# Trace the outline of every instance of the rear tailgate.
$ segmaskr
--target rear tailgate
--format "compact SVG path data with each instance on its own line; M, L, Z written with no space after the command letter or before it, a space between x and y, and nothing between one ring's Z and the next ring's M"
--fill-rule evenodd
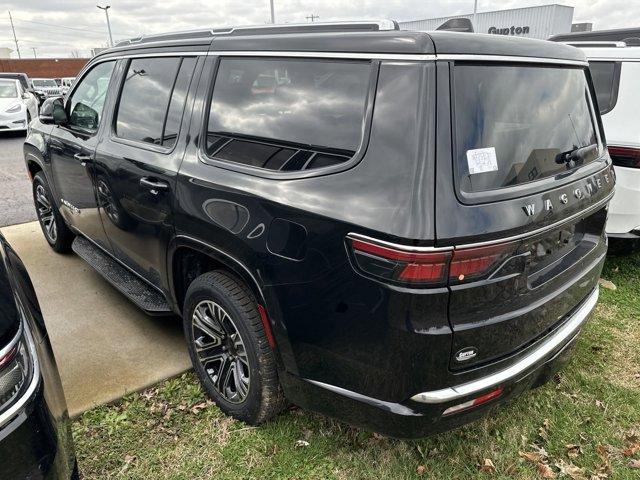
M453 371L477 366L516 355L561 324L567 316L596 286L606 251L605 226L607 213L606 206L613 192L614 178L610 160L601 140L601 127L592 105L592 90L583 67L554 65L456 62L439 71L439 87L451 77L453 105L448 105L444 93L440 98L439 119L451 112L453 121L440 131L441 139L452 138L451 149L439 148L436 194L436 228L438 246L454 245L464 259L464 252L478 252L461 271L477 268L479 272L450 279L449 319L454 333L450 365ZM503 254L494 255L497 247Z

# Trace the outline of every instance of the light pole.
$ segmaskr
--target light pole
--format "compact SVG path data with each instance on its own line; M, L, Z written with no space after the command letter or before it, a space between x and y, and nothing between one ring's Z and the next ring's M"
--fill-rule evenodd
M474 3L473 21L473 25L474 31L478 32L477 31L477 22L476 24L477 18L477 8L478 0L475 0Z
M110 46L113 47L113 41L110 23L108 11L111 5L107 5L103 7L98 5L97 4L97 8L98 8L105 11L108 30L109 36Z
M270 8L271 24L275 24L275 20L274 5L274 0L270 0Z
M37 58L36 47L31 47L34 55L34 58L38 59Z

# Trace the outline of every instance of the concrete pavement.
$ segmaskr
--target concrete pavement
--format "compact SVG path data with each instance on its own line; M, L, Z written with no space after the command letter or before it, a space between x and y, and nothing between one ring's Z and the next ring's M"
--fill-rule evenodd
M2 228L2 232L26 265L37 293L59 368L70 413L73 417L95 405L111 402L128 392L139 390L162 380L181 373L191 367L179 318L147 317L75 254L60 255L52 251L47 244L37 222Z
M31 185L24 162L22 150L24 141L24 134L11 132L0 132L0 227L31 221L37 219L33 203Z

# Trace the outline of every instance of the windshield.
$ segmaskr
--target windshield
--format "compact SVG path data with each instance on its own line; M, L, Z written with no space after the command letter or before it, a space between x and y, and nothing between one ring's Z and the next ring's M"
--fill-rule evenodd
M34 79L33 82L34 86L39 87L56 87L58 86L54 80L52 79Z
M455 118L457 161L462 192L477 192L513 186L546 178L577 168L597 159L599 151L589 100L589 90L583 68L463 64L455 66L454 73Z
M18 94L16 84L14 81L0 81L0 98L17 98Z

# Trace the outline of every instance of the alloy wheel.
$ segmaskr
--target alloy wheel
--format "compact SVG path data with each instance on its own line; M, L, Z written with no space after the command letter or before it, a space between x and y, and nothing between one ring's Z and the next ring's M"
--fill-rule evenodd
M47 196L44 186L40 184L36 188L36 206L38 218L45 233L50 242L55 243L57 239L57 227L51 201Z
M192 330L195 347L199 362L207 373L218 393L226 400L231 403L241 403L247 398L250 382L250 371L248 358L245 346L241 336L231 316L216 302L209 300L205 300L196 305L192 318Z

